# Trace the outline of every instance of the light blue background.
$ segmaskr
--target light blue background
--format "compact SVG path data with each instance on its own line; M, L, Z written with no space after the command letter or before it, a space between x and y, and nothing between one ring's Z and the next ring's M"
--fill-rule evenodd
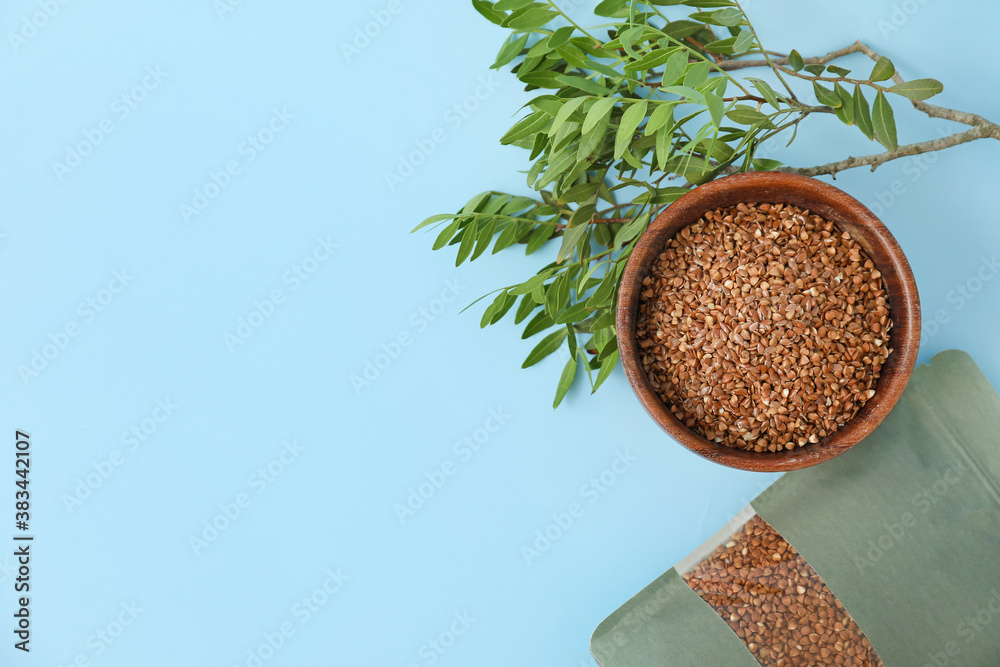
M508 252L455 270L453 251L431 253L432 236L406 233L424 216L453 209L484 188L524 192L526 153L497 143L527 98L511 75L487 70L505 34L463 3L401 1L401 11L350 59L342 49L388 2L244 2L220 17L212 0L165 3L80 0L66 4L23 45L0 44L2 154L0 275L4 465L12 469L15 428L32 435L33 635L31 656L12 650L12 556L0 556L0 663L43 665L239 665L285 622L296 630L263 665L429 665L428 646L464 614L475 620L434 665L591 665L587 645L594 626L624 601L710 535L775 477L727 470L691 455L663 435L640 409L619 371L594 398L578 387L555 413L550 406L560 360L518 369L534 342L521 341L509 321L481 333L478 308L458 314L472 298L532 273L542 260ZM928 320L939 310L949 321L925 337L920 361L952 346L970 351L995 385L1000 381L1000 281L986 282L968 302L956 293L1000 247L995 170L1000 144L982 141L934 157L843 173L836 184L880 213L910 257ZM978 27L1000 23L1000 5L980 0L959 11L941 0L899 2L751 0L747 7L768 46L818 54L861 38L891 57L906 77L936 77L947 84L939 103L1000 119L991 42ZM874 150L874 146L832 118L810 118L794 147L774 156L804 166ZM575 501L584 513L530 566L520 551ZM223 337L277 288L285 301L232 353ZM450 460L456 473L404 523L393 507ZM179 208L233 159L241 171L187 224ZM107 119L114 131L60 181L53 163ZM384 176L437 129L445 139L413 174L391 189ZM197 555L189 542L242 492L251 504ZM932 137L948 126L896 103L902 143ZM37 376L23 380L18 371L70 322L80 329ZM294 606L338 569L350 579L303 623ZM133 452L121 437L169 398L178 408ZM411 342L358 394L350 380L402 334ZM326 237L339 246L297 290L284 278ZM295 117L252 162L241 144L268 125L276 108ZM93 320L80 307L123 270L134 277ZM490 409L508 416L467 461L452 446L488 423ZM167 74L125 118L115 100L142 83L148 66ZM276 459L289 439L305 448L262 492L256 472ZM38 0L9 0L0 14L4 35L39 10ZM583 488L624 453L636 460L602 493ZM82 503L65 500L110 460L121 462ZM109 646L97 632L116 633L123 603L142 610ZM0 513L13 529L13 476L7 472ZM437 301L451 280L461 294L452 304Z

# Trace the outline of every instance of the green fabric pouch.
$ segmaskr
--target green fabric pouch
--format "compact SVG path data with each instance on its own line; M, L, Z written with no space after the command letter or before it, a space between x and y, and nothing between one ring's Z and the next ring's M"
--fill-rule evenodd
M782 653L780 664L876 664L879 657L887 667L999 667L1000 661L1000 397L966 353L947 350L916 369L900 402L877 430L849 452L819 466L785 474L712 539L619 608L595 630L591 650L601 667L640 667L657 665L751 667L779 662L757 658L726 621L683 578L756 515L777 532L822 580L870 642L878 659L842 657L829 645L824 658L809 663ZM794 591L773 590L773 603L781 599Z

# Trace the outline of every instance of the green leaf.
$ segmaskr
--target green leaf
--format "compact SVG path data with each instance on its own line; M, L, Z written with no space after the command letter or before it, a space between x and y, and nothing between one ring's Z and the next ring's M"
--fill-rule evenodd
M567 331L567 341L571 359L577 358L578 348L576 332L573 325L568 324L566 325Z
M586 303L577 303L562 311L559 316L555 319L556 324L566 324L578 322L585 320L590 313L586 307Z
M553 409L557 408L560 404L573 383L575 379L577 368L577 362L575 357L569 359L563 371L559 381L553 405Z
M602 312L591 324L591 330L596 331L603 328L614 327L615 325L615 313L613 309L606 309L598 312Z
M875 137L890 151L894 151L898 148L897 139L896 127L894 119L894 113L890 104L882 91L879 91L872 108L872 120Z
M643 71L656 68L668 62L677 52L676 48L653 50L641 58L627 63L623 68L625 72Z
M842 104L841 98L833 91L822 86L818 82L814 81L813 84L815 94L818 101L822 104L835 109Z
M683 82L684 87L696 89L708 80L711 67L708 62L701 61L691 65L688 69Z
M912 100L924 100L943 92L943 84L934 79L924 78L897 84L889 88L889 91L905 97Z
M567 334L566 329L560 329L544 338L529 354L522 365L522 368L527 368L534 365L544 358L557 350L561 345Z
M821 64L812 64L804 66L804 69L811 74L815 76L820 76L824 73L825 67Z
M551 270L544 270L519 285L513 287L508 290L512 294L517 295L528 294L538 287L542 286L547 279L551 276Z
M497 222L495 218L491 218L487 223L481 226L478 236L475 248L471 256L470 262L477 259L489 246L494 236Z
M564 273L560 273L545 292L545 310L553 317L558 317L569 302L569 295L570 283L568 274Z
M412 229L410 233L413 233L432 224L445 220L453 218L453 214L437 214L429 217Z
M615 104L618 99L611 97L607 97L599 100L594 103L588 111L581 130L583 134L589 133L592 129L596 127L603 121L608 119Z
M566 44L574 31L574 26L565 26L558 29L549 36L547 40L547 46L551 49L556 49Z
M697 90L684 86L667 86L660 89L663 92L674 94L687 98L701 105L705 105L705 97L703 93Z
M532 135L539 131L549 122L550 118L546 113L540 111L536 111L516 122L501 139L500 144L507 145L514 143L514 142Z
M619 362L619 352L617 349L602 360L599 373L594 383L594 392L598 389L610 375Z
M601 263L592 265L577 281L575 288L578 298L589 289L588 283L593 275L603 262ZM595 225L595 237L597 234L597 230L603 229L606 232L608 228L608 224Z
M510 35L504 45L499 52L496 60L490 69L498 69L507 64L520 54L525 47L530 35L526 33L516 38L514 34Z
M579 76L575 76L563 74L555 76L555 80L561 85L574 88L595 96L602 97L609 95L611 92L608 88L593 80Z
M751 82L764 99L768 101L768 103L776 109L780 108L777 95L771 86L767 82L757 78L747 77L747 80Z
M474 247L476 241L477 221L474 217L465 228L463 234L456 259L456 267L460 265L471 253Z
M517 70L517 77L528 86L533 86L541 88L548 88L555 89L563 87L558 75L551 71L535 71L523 65ZM524 64L528 63L527 57Z
M748 51L753 45L754 40L752 34L749 30L743 29L737 36L733 46L733 54L739 54Z
M505 204L501 212L506 215L510 215L524 210L534 206L536 202L534 199L528 197L518 196L513 198Z
M559 16L559 12L555 12L543 7L529 9L523 13L511 16L506 22L506 26L518 30L532 30L540 28Z
M759 171L772 171L784 165L782 162L777 160L762 158L755 158L752 162L753 169Z
M743 15L741 11L734 7L727 7L727 8L712 12L697 12L690 15L691 20L698 22L721 26L735 26L740 24L743 20Z
M491 3L484 0L472 0L472 4L477 11L491 22L500 26L507 17L506 13L495 9Z
M887 80L893 77L895 70L893 63L887 58L883 56L878 59L878 60L874 66L871 74L868 80L875 82Z
M644 128L644 134L647 136L651 135L672 120L673 104L658 104L650 116Z
M563 100L553 95L547 94L535 98L528 103L533 109L543 111L554 118L562 106Z
M621 45L625 52L634 58L639 58L633 45L636 40L641 38L645 30L644 26L637 25L620 31L617 36L617 40Z
M514 324L520 324L540 304L535 303L530 294L526 294L521 297L521 301L515 314Z
M541 224L532 233L527 244L526 250L526 254L529 255L536 251L553 235L556 227L552 224Z
M533 145L530 154L529 161L533 161L542 154L549 143L549 138L545 133L539 132L534 135Z
M853 97L854 107L854 119L857 126L866 137L871 141L874 137L874 131L869 104L864 95L860 85L856 85Z
M564 230L563 235L563 241L557 256L557 262L560 263L567 259L572 257L573 251L579 241L586 233L588 225L584 224L576 227L571 227Z
M648 107L648 101L643 99L628 106L622 116L617 133L614 154L615 159L620 158L633 139L633 135L644 118Z
M595 15L611 18L623 18L629 14L627 8L628 0L603 0L594 10Z
M839 83L835 83L835 90L841 101L841 106L836 109L837 116L843 122L848 125L854 124L854 104L851 94Z
M577 157L578 161L582 161L588 158L592 153L603 145L610 119L609 116L605 116L596 126L583 136L578 146Z
M504 292L505 300L495 311L490 321L490 324L494 324L500 321L510 310L517 300L517 297Z
M462 213L467 214L481 211L484 204L490 200L492 193L488 191L478 194L468 201L466 205L462 208Z
M582 97L576 97L564 102L556 115L552 125L548 131L549 136L555 136L557 131L584 102L588 98Z
M561 194L559 198L560 202L584 202L592 199L596 194L599 184L595 182L584 182L576 185Z
M481 319L480 327L484 328L490 324L494 315L504 304L509 296L506 291L501 291L490 305L485 310Z
M769 128L774 127L772 123L767 115L747 105L737 105L732 109L726 113L726 117L739 124L748 125L760 124L764 127Z
M804 66L804 61L802 57L797 50L792 50L788 58L788 64L793 70L797 72L802 70Z
M612 349L617 348L617 339L613 328L607 328L595 332L593 343L597 350L599 357L604 357Z
M608 65L596 61L590 58L586 57L581 60L580 67L585 70L598 72L612 79L619 79L623 78L623 73Z
M648 212L633 219L620 229L615 236L614 241L614 249L618 250L634 238L640 235L647 225L650 217Z
M697 7L729 7L733 6L733 2L729 0L669 0L665 1L661 0L661 3L653 3L656 4L661 4L674 5L678 4Z
M658 132L656 136L655 153L657 162L660 170L664 170L669 159L670 159L672 132L670 130L673 128L663 128Z
M574 152L568 150L554 157L546 168L542 179L535 184L535 189L540 190L571 168L576 162L576 156Z
M461 219L456 219L441 232L436 239L432 247L433 250L438 250L446 246L449 242L453 238L460 227L461 223Z
M711 117L713 125L718 128L721 124L724 112L724 104L722 98L713 93L705 93L705 101Z
M588 308L595 309L606 307L610 304L615 289L617 285L617 280L615 274L609 273L604 278L592 296L588 299L587 304Z
M687 68L687 52L682 50L674 53L663 67L663 75L660 79L660 86L671 86L678 82L684 74L684 72Z
M577 227L588 224L594 216L596 209L596 203L590 202L579 207L572 215L569 222L569 227Z
M736 37L734 36L711 42L704 46L705 50L713 53L725 55L732 55L736 39Z
M498 0L494 4L494 9L505 11L516 10L524 8L532 4L534 0Z
M545 311L543 310L538 313L530 320L522 334L521 339L527 339L555 325L553 318Z
M513 195L503 194L493 194L491 198L481 210L485 214L492 215L498 213L504 206L506 204L513 199Z
M498 235L491 254L495 254L517 242L519 238L520 223L512 221L511 223L504 227L503 231Z
M686 188L680 187L663 187L655 189L655 194L651 196L649 192L643 192L636 196L634 202L638 204L651 204L655 206L672 203L690 191Z

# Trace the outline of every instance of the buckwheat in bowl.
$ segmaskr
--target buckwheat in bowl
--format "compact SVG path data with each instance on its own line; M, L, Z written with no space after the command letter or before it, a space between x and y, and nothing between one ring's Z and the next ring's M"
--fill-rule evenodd
M874 429L897 402L916 361L920 326L919 301L911 270L894 237L869 210L841 190L818 180L790 174L768 172L728 176L699 187L669 206L646 230L629 259L618 294L617 331L623 366L632 388L652 418L684 447L726 466L759 471L782 471L814 465L849 449Z

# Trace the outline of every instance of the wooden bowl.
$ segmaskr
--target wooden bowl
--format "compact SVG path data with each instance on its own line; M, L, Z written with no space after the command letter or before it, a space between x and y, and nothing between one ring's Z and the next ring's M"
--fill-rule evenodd
M843 453L865 438L889 413L900 397L915 365L920 338L920 312L918 292L910 267L897 242L881 221L865 206L836 187L812 178L779 172L755 172L728 176L697 187L672 204L652 222L637 243L628 261L620 284L616 317L616 328L622 364L629 382L646 411L669 435L693 452L728 467L761 472L787 471L815 465ZM662 251L667 241L686 225L696 221L708 211L750 202L793 204L823 217L850 234L865 250L881 273L888 296L893 326L890 337L891 353L882 369L875 388L876 393L849 422L816 443L777 452L759 452L740 450L709 440L685 426L656 395L641 364L636 338L637 310L642 281L648 274L652 262Z

